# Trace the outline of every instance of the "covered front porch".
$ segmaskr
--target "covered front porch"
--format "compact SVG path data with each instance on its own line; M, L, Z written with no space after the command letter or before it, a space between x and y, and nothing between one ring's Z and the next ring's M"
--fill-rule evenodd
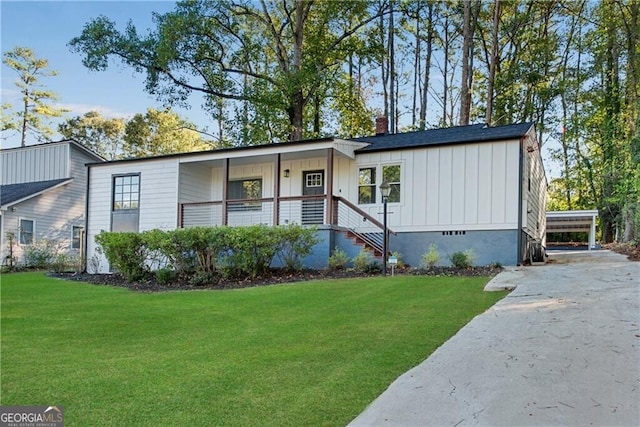
M298 143L287 143L218 152L183 159L179 164L178 227L209 226L223 225L242 226L261 224L274 226L291 224L329 226L347 232L378 254L382 254L384 241L382 223L358 207L350 200L357 200L357 178L354 151L365 145L331 138Z

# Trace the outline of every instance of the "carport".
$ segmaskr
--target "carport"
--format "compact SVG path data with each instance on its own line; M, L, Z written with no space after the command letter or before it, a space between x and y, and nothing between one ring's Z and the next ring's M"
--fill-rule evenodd
M573 210L571 211L548 211L546 214L546 232L584 232L588 233L588 250L595 249L596 219L598 215L598 210Z

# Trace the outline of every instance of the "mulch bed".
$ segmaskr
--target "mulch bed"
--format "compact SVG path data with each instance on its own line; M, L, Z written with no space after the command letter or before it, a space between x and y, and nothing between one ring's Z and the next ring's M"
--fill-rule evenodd
M627 256L628 259L632 261L640 261L640 243L635 244L633 243L612 243L610 244L605 244L604 247L610 250Z
M159 284L153 276L147 280L135 282L127 282L120 274L49 273L49 276L68 280L79 281L100 285L123 287L140 292L156 292L182 290L197 290L208 289L217 290L234 289L316 280L380 276L381 274L368 274L349 269L345 270L305 270L293 272L275 269L260 277L233 280L220 278L218 282L204 285L193 285L184 280L169 284ZM429 270L415 269L396 269L395 275L421 275L444 276L493 276L499 273L502 269L494 267L474 267L467 269L458 269L450 267L435 267Z

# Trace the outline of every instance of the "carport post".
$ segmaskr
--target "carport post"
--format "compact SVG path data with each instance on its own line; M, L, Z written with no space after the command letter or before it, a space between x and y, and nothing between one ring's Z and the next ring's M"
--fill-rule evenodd
M596 224L596 219L595 215L593 216L592 216L590 229L589 236L589 241L588 250L595 249L595 244Z

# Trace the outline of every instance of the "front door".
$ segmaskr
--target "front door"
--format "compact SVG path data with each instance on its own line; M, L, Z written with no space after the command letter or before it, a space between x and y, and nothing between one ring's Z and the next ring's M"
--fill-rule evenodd
M302 203L302 225L323 224L324 216L324 200L304 200ZM317 170L315 171L307 171L303 172L303 195L307 196L314 195L324 195L324 170Z

